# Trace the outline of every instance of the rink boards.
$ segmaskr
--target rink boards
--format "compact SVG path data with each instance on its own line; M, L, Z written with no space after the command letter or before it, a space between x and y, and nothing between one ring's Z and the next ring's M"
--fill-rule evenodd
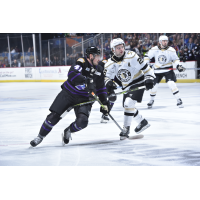
M66 80L67 76L70 66L50 66L48 67L25 67L17 68L19 67L13 68L0 68L0 82L63 82ZM187 71L181 73L176 70L175 69L175 73L177 78L177 82L184 83L200 82L200 79L196 79L197 75L197 71L193 70L185 70ZM186 68L193 68L197 67L197 62L195 61L189 61L181 64ZM165 82L164 78L161 82Z

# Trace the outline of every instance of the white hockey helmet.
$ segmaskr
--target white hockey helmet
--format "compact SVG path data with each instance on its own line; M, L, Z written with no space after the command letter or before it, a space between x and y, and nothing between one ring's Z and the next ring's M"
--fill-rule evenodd
M165 40L169 41L168 40L168 37L166 35L162 35L159 37L159 41L160 45L162 45L162 41Z
M110 46L113 51L115 51L115 46L122 44L123 44L125 48L125 44L124 41L120 38L115 38L117 39L113 39L110 43Z

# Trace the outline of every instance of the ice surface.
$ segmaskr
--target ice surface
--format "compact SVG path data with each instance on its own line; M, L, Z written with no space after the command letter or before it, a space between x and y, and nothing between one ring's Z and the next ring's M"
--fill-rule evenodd
M54 99L61 89L60 87L61 83L0 83L0 166L73 166L77 165L82 166L163 166L200 166L200 83L181 83L177 84L184 104L184 108L177 108L176 101L166 83L160 84L155 102L152 109L147 109L147 104L149 100L149 91L145 92L142 104L136 104L139 111L149 122L152 126L143 132L144 138L136 140L127 140L119 141L119 135L120 131L111 119L108 124L100 124L101 113L99 111L99 104L96 102L93 106L89 120L89 124L87 128L79 132L72 135L72 141L67 145L63 147L61 144L61 132L76 118L73 110L58 123L40 145L35 148L30 148L29 142L36 137L43 122L49 112L49 108ZM111 112L111 114L120 125L123 126L122 94L118 98ZM131 128L131 135L134 135L134 130L137 125L133 120Z

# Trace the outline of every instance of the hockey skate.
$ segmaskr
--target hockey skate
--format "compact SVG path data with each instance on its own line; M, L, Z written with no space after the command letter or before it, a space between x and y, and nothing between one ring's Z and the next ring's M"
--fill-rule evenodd
M154 100L149 100L151 101L147 104L149 109L152 108L153 104L154 104Z
M150 127L150 124L147 123L149 122L145 119L143 119L135 129L135 131L138 135L140 133L149 127Z
M123 130L120 134L120 140L125 140L123 139L129 138L130 128L130 126L126 126L128 127L123 127Z
M181 99L178 99L177 101L177 105L179 108L183 108L184 107Z
M70 139L72 140L71 134L70 127L69 127L65 129L61 136L62 136L62 145L65 146L63 145L68 144Z
M30 146L35 147L42 142L43 138L42 138L38 136L37 137L29 143L32 145Z
M107 116L103 114L101 118L101 121L99 122L103 123L107 123L109 120L108 116Z

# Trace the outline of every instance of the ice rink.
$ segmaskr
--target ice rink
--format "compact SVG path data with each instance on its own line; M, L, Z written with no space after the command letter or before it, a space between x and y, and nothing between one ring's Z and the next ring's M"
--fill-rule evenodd
M200 83L181 83L177 84L184 104L184 108L178 108L174 97L166 84L160 84L153 109L147 109L147 104L149 100L149 91L146 91L142 103L136 105L140 113L148 120L151 125L148 129L143 132L144 138L136 140L127 140L119 141L119 135L120 131L111 119L107 124L100 124L101 113L99 111L99 104L96 102L93 106L89 120L89 124L87 128L77 133L72 135L72 139L69 144L63 147L61 143L61 132L76 118L73 110L58 123L40 145L35 148L30 148L29 142L36 137L43 122L49 112L49 108L54 99L61 89L60 86L63 83L55 83L24 82L20 83L0 83L0 165L3 166L200 166ZM111 112L111 114L120 125L123 126L123 119L122 96L120 94ZM134 130L137 125L133 120L130 135L134 135Z

